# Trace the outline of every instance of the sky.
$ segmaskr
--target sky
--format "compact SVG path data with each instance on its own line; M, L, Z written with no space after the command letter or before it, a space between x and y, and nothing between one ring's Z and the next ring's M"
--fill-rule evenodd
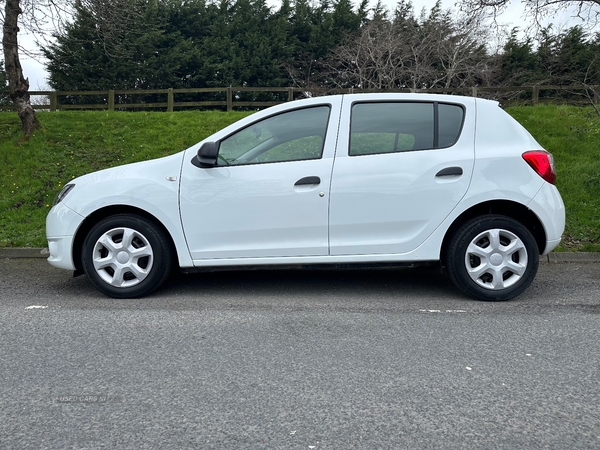
M43 60L21 55L21 62L25 77L29 78L31 91L38 90L48 90L50 89L46 79L47 73L44 67ZM499 23L510 28L517 26L523 29L529 25L528 20L524 15L524 10L521 2L513 0L508 8L499 18ZM557 17L551 18L545 23L553 23L558 29L568 26L573 26L582 22L580 20L572 18L573 13L566 12ZM20 44L26 48L36 51L35 41L32 36L21 34L19 37ZM413 0L414 11L418 15L422 8L430 9L434 5L434 1L418 0ZM455 9L454 4L456 0L442 0L442 5L443 9ZM396 0L385 0L384 2L390 10L393 10L396 4ZM277 0L266 0L271 4L276 7L281 3ZM375 6L376 0L371 0L371 6ZM352 0L356 5L359 0Z

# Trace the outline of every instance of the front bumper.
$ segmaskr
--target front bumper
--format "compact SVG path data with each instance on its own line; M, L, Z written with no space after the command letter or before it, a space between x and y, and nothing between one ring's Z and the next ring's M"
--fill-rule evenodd
M73 243L76 231L85 219L62 203L59 203L52 208L46 219L46 231L49 253L48 262L55 267L70 270L75 270L75 265L73 259Z

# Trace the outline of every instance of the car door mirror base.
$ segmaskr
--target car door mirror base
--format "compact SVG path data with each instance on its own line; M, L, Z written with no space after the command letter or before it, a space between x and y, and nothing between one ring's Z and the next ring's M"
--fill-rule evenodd
M203 168L208 168L215 167L217 164L218 153L219 147L218 143L214 142L206 142L201 145L198 151L196 157L192 159L192 164L198 167Z

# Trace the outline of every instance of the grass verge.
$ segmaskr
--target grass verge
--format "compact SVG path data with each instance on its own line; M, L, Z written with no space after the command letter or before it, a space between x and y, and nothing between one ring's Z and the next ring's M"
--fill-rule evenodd
M173 154L190 146L229 124L249 114L245 112L194 111L169 113L161 112L43 112L37 113L44 128L34 134L28 142L15 146L21 138L19 118L13 113L0 113L0 247L45 247L45 217L56 194L66 182L82 174L109 167ZM590 108L549 105L533 107L512 107L507 111L523 124L545 148L554 154L558 175L557 184L567 208L567 225L560 251L600 251L600 120Z
M566 207L566 227L562 242L557 250L562 251L600 251L600 119L592 108L556 105L542 105L534 107L509 107L508 112L524 126L536 139L541 145L553 154L557 172L557 185Z
M56 195L64 183L80 175L105 168L169 155L185 149L227 125L247 115L243 112L195 111L170 113L158 112L60 112L39 112L38 116L43 127L26 142L16 146L22 136L19 119L15 113L0 113L0 247L46 247L45 232L45 218Z

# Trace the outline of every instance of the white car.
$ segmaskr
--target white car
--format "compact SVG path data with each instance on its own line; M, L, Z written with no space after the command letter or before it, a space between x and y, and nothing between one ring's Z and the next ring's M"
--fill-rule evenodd
M484 300L507 300L524 292L536 275L539 259L559 244L565 221L564 205L556 187L552 156L517 122L492 101L469 97L420 94L352 94L313 98L282 104L253 114L181 152L164 158L117 167L79 177L64 187L47 217L47 235L51 265L85 274L100 291L115 298L141 297L159 288L175 265L184 270L287 265L441 262L453 283L465 294Z

